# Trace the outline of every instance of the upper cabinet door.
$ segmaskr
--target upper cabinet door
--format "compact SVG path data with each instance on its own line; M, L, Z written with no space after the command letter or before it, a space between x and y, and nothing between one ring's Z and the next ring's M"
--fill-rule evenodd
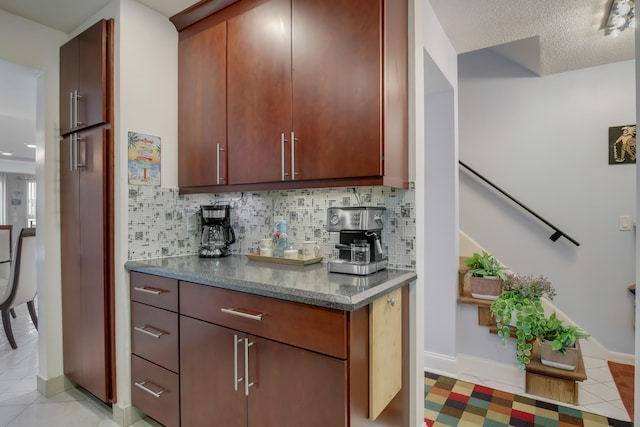
M180 39L178 51L178 73L179 77L178 96L178 134L180 146L178 157L178 180L181 187L227 184L227 99L226 82L227 78L226 63L226 40L227 34L226 21L194 34Z
M228 80L228 104L229 184L257 183L290 180L291 86L291 9L290 0L271 0L228 20Z
M61 135L72 131L107 122L109 113L108 108L107 85L109 73L109 65L107 59L109 44L108 31L109 23L105 20L101 20L61 47L60 52L60 121Z
M295 178L303 180L382 176L381 101L381 61L382 55L381 0L292 0L292 58L293 130L295 134Z

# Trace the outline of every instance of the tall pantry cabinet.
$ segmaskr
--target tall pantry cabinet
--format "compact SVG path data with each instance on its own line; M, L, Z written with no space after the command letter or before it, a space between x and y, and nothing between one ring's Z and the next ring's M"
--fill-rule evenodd
M114 319L113 252L113 139L112 135L113 101L113 20L101 20L65 44L60 49L60 123L62 140L60 144L60 202L62 302L64 373L73 382L105 402L115 402L115 342Z

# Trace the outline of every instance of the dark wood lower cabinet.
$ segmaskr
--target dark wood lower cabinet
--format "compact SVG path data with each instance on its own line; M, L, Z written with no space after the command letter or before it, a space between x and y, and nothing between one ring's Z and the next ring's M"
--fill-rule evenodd
M167 427L262 427L285 426L325 427L405 427L409 418L409 363L408 310L402 304L402 388L375 420L370 420L370 307L366 306L351 312L329 309L186 282L181 282L132 272L132 404ZM408 300L407 287L402 289L402 300ZM174 345L176 323L178 323L178 345ZM172 367L175 359L179 357L179 368ZM136 384L142 382L148 391Z
M253 336L181 315L181 368L182 426L264 427L305 425L310 427L347 426L347 361Z

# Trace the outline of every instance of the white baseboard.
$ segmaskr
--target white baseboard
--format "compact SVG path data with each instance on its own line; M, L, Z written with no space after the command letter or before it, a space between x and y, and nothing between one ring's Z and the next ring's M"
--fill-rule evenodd
M423 362L424 370L430 372L441 375L457 378L457 359L453 357L425 351L423 357Z
M457 354L458 367L457 376L469 375L480 378L489 379L496 382L520 388L524 388L525 382L525 374L514 365L468 355L464 354Z
M48 398L55 395L71 389L75 387L73 383L64 375L49 379L46 379L37 374L37 391L44 396Z
M144 418L144 414L137 409L133 405L122 406L117 403L112 405L113 413L113 419L116 424L123 427L127 427L135 423Z

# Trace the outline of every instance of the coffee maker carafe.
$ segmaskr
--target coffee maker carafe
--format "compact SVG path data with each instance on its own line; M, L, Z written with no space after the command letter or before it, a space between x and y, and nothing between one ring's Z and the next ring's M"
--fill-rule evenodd
M199 257L210 258L224 257L231 254L231 250L228 245L235 243L235 234L230 221L230 205L210 205L208 206L201 206L202 226L201 244L199 252Z
M339 251L339 257L331 260L327 263L329 272L333 272L360 275L368 275L386 268L388 264L388 257L383 253L381 239L383 224L384 207L330 207L327 212L327 222L326 229L330 232L339 232L339 243L335 246Z

